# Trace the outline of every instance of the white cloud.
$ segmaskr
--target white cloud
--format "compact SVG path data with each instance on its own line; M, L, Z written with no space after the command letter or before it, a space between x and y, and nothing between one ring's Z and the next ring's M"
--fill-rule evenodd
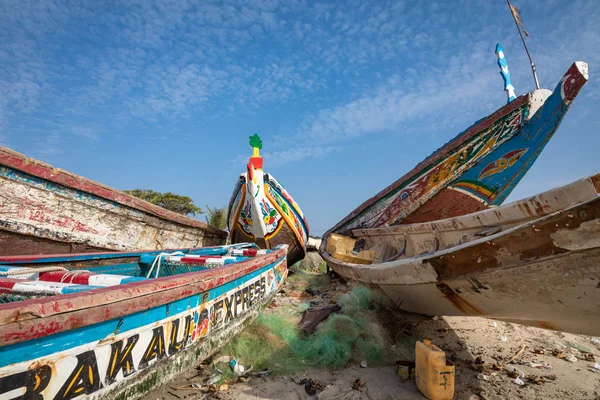
M301 160L307 158L314 158L312 159L320 158L329 154L344 150L342 146L297 146L292 148L280 151L264 152L262 156L267 164L271 166L276 166Z
M269 166L269 167L278 166L308 158L317 159L333 153L343 151L344 147L342 146L335 146L304 145L300 146L294 146L283 150L275 151L261 151L261 156L264 160L265 164ZM231 162L236 165L245 165L248 161L249 156L245 154L243 155L239 155Z
M84 2L66 4L61 0L0 2L0 131L10 140L11 131L17 125L34 134L34 128L53 133L50 148L70 135L98 141L115 126L155 124L163 126L191 117L204 122L235 110L237 116L273 110L290 110L290 119L301 122L294 128L273 127L283 133L273 154L278 163L326 154L316 148L338 148L358 137L383 132L397 134L414 132L425 125L431 133L443 132L448 138L501 105L504 97L493 51L496 40L503 41L517 91L522 93L532 88L527 61L505 4L467 2L447 3L350 1L346 3L264 0L226 2L153 1L139 0L102 6ZM532 35L529 40L543 86L552 88L572 61L583 58L590 63L591 76L600 68L600 12L594 2L579 1L570 4L546 3L543 12L526 3L521 6L523 17ZM598 99L598 85L591 81L581 96ZM288 154L289 142L300 142L300 149ZM475 6L478 19L468 18ZM550 29L547 21L559 21Z

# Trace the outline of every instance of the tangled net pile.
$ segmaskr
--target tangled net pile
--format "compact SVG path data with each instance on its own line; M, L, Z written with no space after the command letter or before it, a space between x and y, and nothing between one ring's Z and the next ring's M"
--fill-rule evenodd
M341 306L341 313L332 315L320 325L312 335L304 335L298 330L297 325L301 311L306 309L308 305L302 304L291 310L282 310L275 314L261 314L255 323L231 341L222 352L233 355L243 363L252 364L254 368L266 368L283 373L298 371L308 366L319 366L331 368L341 368L346 366L351 360L377 362L383 358L386 343L384 331L368 308L373 296L369 288L356 287L348 293L341 295L336 302Z

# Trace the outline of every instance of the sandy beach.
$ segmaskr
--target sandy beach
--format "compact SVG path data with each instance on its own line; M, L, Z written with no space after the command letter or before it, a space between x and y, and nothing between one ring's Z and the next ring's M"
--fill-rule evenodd
M308 365L294 369L285 368L286 364L283 348L269 356L261 363L272 368L254 369L240 377L232 374L227 363L216 363L233 356L241 365L252 366L252 357L238 358L238 354L227 354L237 347L229 346L177 379L145 396L143 400L218 399L394 399L425 399L417 388L414 380L404 380L397 373L395 360L414 360L415 341L429 338L455 362L455 399L600 399L600 341L591 337L564 333L474 317L428 317L386 310L371 304L364 312L378 325L371 326L382 330L385 342L384 355L378 362L366 362L354 353L346 365L336 368ZM332 303L353 289L338 279L331 279L325 274L301 274L291 274L283 289L263 312L264 316L285 315L289 322L296 324L303 318L300 304L320 305ZM246 330L264 335L264 346L283 346L273 334L257 328L255 323ZM242 333L231 342L239 343L243 335L252 333Z

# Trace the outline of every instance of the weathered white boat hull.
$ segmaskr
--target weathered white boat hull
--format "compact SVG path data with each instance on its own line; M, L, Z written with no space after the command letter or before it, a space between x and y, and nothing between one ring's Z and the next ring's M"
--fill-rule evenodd
M227 233L192 219L171 212L115 190L25 157L6 149L0 148L0 255L21 254L32 254L73 253L103 250L123 251L141 249L163 249L208 246L225 244Z
M402 310L429 315L464 315L483 316L551 329L588 334L600 334L600 197L600 174L554 190L498 208L460 217L429 223L386 228L356 230L352 232L355 239L365 239L365 248L387 245L396 250L403 242L405 254L395 261L364 265L341 261L332 256L322 244L321 252L331 268L345 278L380 288Z
M597 335L600 331L600 290L598 286L600 274L600 248L590 251L580 252L516 267L481 273L472 278L449 279L439 283L408 285L377 285L396 304L403 310L428 315L463 316L480 316L549 329L592 335ZM445 290L439 289L441 284Z

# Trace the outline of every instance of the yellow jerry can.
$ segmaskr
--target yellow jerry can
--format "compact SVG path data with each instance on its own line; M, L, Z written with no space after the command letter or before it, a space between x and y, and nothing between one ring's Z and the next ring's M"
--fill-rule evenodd
M426 339L422 342L418 341L416 344L416 360L415 379L418 388L424 396L431 400L449 400L453 398L454 394L455 367L453 362L446 359L446 353Z

